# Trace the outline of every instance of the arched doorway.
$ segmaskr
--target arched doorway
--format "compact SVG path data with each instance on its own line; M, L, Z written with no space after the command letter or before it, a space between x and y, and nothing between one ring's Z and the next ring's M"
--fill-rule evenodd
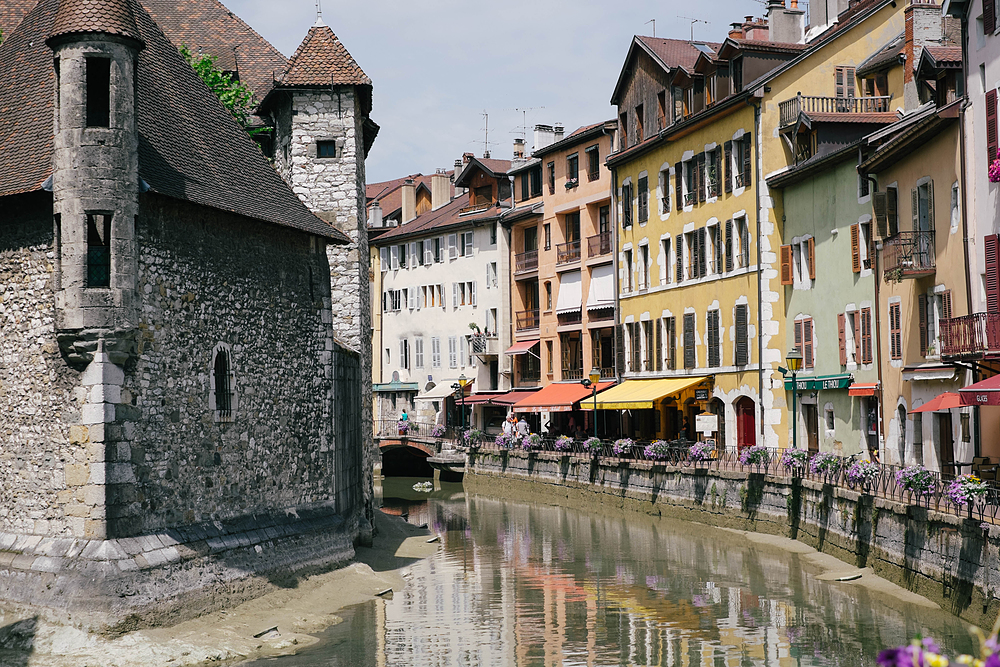
M743 396L735 404L737 434L737 446L739 450L756 444L756 427L755 423L756 411L756 407L754 402L751 398Z

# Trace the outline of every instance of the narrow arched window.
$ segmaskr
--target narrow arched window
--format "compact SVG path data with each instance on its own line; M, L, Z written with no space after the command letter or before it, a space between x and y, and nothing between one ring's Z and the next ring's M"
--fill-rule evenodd
M236 395L232 362L232 354L228 345L221 343L213 350L211 373L210 398L210 407L214 412L215 421L232 421L236 408Z

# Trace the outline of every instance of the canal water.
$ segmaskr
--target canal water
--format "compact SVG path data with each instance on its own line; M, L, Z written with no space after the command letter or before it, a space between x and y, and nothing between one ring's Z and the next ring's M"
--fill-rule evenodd
M902 644L918 635L934 637L950 655L974 649L963 622L953 616L849 583L821 581L805 556L751 543L734 533L699 525L632 514L583 512L575 509L468 495L459 484L440 484L430 494L412 490L418 479L388 478L381 485L382 510L418 525L425 524L442 538L438 554L408 567L408 586L389 600L377 599L342 611L343 622L322 633L320 642L299 655L253 663L278 667L450 666L667 665L678 667L735 667L874 666L880 648Z

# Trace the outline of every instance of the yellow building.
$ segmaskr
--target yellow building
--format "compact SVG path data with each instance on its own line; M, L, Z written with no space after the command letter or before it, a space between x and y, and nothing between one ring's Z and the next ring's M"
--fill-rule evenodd
M673 395L657 394L678 384L648 383L647 402L635 401L624 421L633 436L671 438L685 428L688 439L703 433L732 449L758 443L781 448L791 440L786 395L778 368L788 352L785 325L788 291L781 278L779 250L783 244L783 208L779 193L770 193L763 179L856 141L890 120L885 117L903 98L902 76L878 65L898 59L903 25L903 4L886 1L853 2L829 25L806 28L801 10L770 3L767 17L736 24L723 45L639 37L634 40L611 102L618 106L620 146L608 159L617 192L618 283L622 387L646 378L705 378ZM859 178L858 199L870 196ZM717 420L694 417L702 412L718 415ZM607 391L606 407L615 405Z

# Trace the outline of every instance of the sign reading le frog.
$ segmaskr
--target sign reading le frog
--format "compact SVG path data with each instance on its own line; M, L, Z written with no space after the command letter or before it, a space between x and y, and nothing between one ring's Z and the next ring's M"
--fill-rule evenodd
M795 383L795 388L799 391L809 391L847 389L853 381L853 376L849 374L842 375L836 375L802 378L798 378ZM793 383L791 379L786 379L784 384L787 391L793 390Z

